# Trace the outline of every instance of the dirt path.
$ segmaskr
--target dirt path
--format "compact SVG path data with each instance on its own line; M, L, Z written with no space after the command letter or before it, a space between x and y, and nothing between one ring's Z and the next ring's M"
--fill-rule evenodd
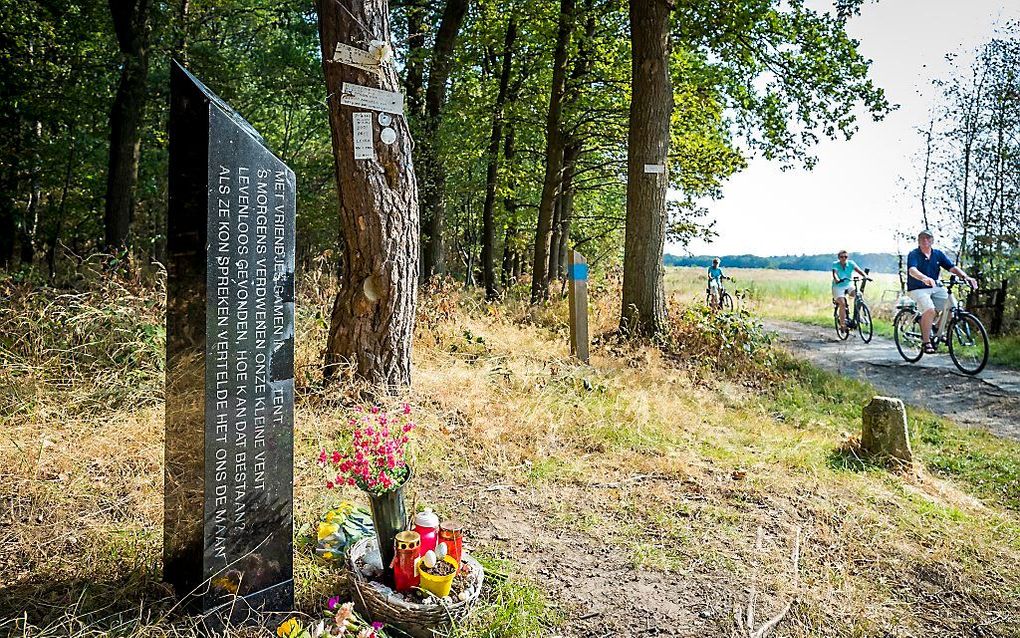
M769 320L765 322L766 327L777 332L786 346L796 354L825 369L870 382L883 394L901 398L907 403L928 409L964 425L982 427L997 435L1020 440L1020 371L988 366L978 377L969 377L958 372L947 354L926 355L917 364L908 364L900 357L893 340L876 336L870 344L864 344L855 333L845 342L837 340L833 329L793 322Z

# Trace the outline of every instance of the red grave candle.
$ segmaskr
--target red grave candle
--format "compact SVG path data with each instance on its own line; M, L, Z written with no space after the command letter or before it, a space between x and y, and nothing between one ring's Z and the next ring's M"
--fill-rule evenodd
M399 592L409 591L419 585L419 576L415 568L415 562L418 558L421 541L420 535L414 531L404 531L397 534L394 539L395 553L392 565L393 569L395 589Z

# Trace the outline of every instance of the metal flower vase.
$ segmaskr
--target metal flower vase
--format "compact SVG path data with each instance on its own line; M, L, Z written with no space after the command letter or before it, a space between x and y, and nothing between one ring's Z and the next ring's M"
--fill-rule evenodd
M411 478L412 473L409 469L407 476L401 484L393 489L379 494L367 492L370 502L372 517L384 573L384 579L387 584L393 585L393 575L392 562L395 555L394 541L396 534L406 529L408 519L405 506L404 489Z

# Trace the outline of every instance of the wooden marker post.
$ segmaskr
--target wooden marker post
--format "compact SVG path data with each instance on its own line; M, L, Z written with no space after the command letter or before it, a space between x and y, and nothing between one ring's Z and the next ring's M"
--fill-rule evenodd
M587 302L588 265L583 255L575 250L571 250L569 256L569 304L570 342L571 354L585 363L589 363L589 340Z

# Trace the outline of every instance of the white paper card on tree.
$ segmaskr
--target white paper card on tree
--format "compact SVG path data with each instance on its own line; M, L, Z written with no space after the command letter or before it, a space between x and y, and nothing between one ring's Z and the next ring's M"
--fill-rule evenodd
M403 95L398 92L393 92L344 82L342 86L341 104L401 115L403 114Z
M665 174L665 164L644 164L644 173L653 174Z
M353 134L354 160L365 159L372 159L374 156L372 114L365 112L353 113Z
M342 63L382 77L382 68L379 60L369 52L351 46L343 43L337 43L333 59L333 61Z
M333 59L334 61L355 66L379 66L380 62L367 51L342 43L337 43Z

